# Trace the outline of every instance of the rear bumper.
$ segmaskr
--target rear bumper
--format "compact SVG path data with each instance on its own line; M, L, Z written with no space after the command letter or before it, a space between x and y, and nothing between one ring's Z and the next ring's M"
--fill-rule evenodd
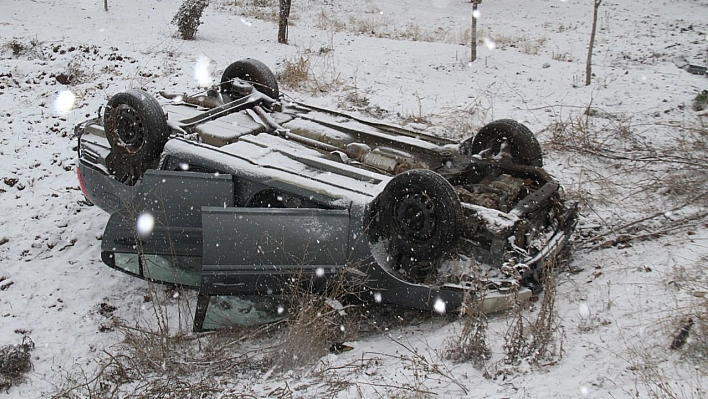
M132 196L132 187L123 184L110 177L105 169L102 165L97 165L79 157L76 163L77 167L77 174L79 178L83 193L87 200L110 214L112 214L121 209L121 200Z

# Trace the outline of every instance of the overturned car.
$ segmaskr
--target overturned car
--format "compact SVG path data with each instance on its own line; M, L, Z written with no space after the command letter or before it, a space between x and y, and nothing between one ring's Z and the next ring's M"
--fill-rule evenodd
M542 169L542 151L535 137L526 127L512 120L499 120L486 125L473 137L457 142L311 105L281 100L276 78L267 66L251 58L232 63L225 71L219 85L202 94L190 96L161 93L162 102L142 90L130 90L113 95L98 116L75 127L79 138L77 172L85 197L111 214L103 235L101 258L108 266L148 280L198 289L199 293L194 329L214 329L233 323L256 323L275 316L276 298L294 283L322 287L333 280L364 286L359 297L367 301L440 311L460 308L467 293L479 289L480 277L484 287L484 307L490 311L502 309L512 294L526 298L539 283L542 264L562 253L577 222L576 203L564 200L558 183Z

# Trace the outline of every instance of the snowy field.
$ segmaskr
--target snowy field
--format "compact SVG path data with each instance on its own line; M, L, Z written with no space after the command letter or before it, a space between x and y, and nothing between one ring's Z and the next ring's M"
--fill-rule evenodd
M0 10L0 346L21 343L25 335L33 340L32 368L24 380L0 395L16 398L111 396L90 390L93 376L109 357L129 353L121 345L130 334L115 324L166 330L166 314L172 329L181 327L174 313L193 304L192 293L172 293L109 269L100 260L100 240L109 215L85 202L76 178L74 125L95 114L110 96L129 87L190 93L201 90L194 71L204 64L215 80L229 63L245 57L259 58L283 77L281 90L290 98L362 114L456 138L467 137L493 119L516 118L536 133L545 151L545 167L583 207L573 262L558 279L552 332L555 355L544 361L505 362L505 339L515 319L514 315L491 315L486 336L493 355L482 368L445 359L445 346L461 331L460 321L453 317L426 317L403 312L376 331L366 331L346 343L355 349L286 371L258 363L258 356L277 344L278 331L253 338L222 337L221 354L196 372L175 373L173 365L195 365L186 354L156 363L168 377L162 396L140 385L160 372L110 380L122 389L116 397L299 397L648 398L699 398L708 396L708 281L703 270L708 259L708 221L706 214L708 117L693 110L694 97L708 88L708 78L680 70L672 60L679 56L704 67L708 62L708 2L700 0L604 0L600 7L590 86L585 86L585 68L593 8L593 0L485 0L480 6L478 60L469 63L470 2L459 0L328 1L294 0L288 45L277 44L276 0L211 0L194 41L179 40L170 22L180 3L175 0L108 0L108 13L100 0L2 0ZM283 72L299 60L309 65L310 79L288 86ZM686 345L670 351L672 339L690 317L694 323ZM215 350L214 335L188 335L196 351ZM532 324L540 307L534 303L520 315Z

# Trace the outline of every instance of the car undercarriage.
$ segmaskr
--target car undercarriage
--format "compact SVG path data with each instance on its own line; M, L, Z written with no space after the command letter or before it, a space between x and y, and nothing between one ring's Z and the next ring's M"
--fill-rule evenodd
M228 66L219 85L198 95L160 93L161 101L140 89L114 94L100 115L77 126L79 141L78 175L86 198L111 214L103 238L101 258L107 265L147 280L197 289L200 297L194 324L197 330L217 328L225 324L264 322L278 317L229 317L218 304L233 301L258 309L283 293L294 280L322 287L327 282L352 279L365 288L361 298L372 303L380 302L426 310L458 309L470 293L484 297L487 311L504 310L512 298L527 297L540 286L544 262L553 262L566 250L577 221L577 203L564 199L559 183L543 169L542 151L535 137L523 124L507 119L490 122L473 135L459 142L325 108L284 100L272 72L258 60L245 59ZM210 315L218 310L224 323L217 323Z

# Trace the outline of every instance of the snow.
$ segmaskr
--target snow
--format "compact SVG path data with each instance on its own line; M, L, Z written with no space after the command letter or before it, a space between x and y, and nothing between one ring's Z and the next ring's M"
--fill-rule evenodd
M153 215L149 213L143 213L138 216L136 224L136 229L138 234L141 238L145 238L149 237L152 233L154 227L155 221Z
M211 60L205 56L200 56L197 60L195 67L194 76L199 86L207 88L214 84L215 80L211 75L210 70L210 66Z
M146 283L106 267L100 260L100 239L109 216L84 202L73 167L76 141L72 136L73 126L94 115L112 94L130 88L192 93L216 78L229 63L246 56L259 59L278 72L295 57L310 57L313 72L322 79L339 81L330 92L282 90L292 100L365 113L347 94L358 93L395 123L412 121L447 137L464 138L494 119L513 118L537 133L545 152L545 168L559 180L568 194L585 202L578 232L579 248L568 271L559 278L556 307L563 333L563 356L552 364L504 366L503 342L512 318L506 315L491 316L487 335L494 355L488 366L489 378L469 364L453 364L440 356L447 340L462 330L459 322L440 317L392 325L348 343L353 351L323 357L315 370L299 379L273 373L225 385L224 391L265 398L284 385L302 397L318 397L322 374L354 382L339 397L415 396L411 386L439 397L577 398L592 397L663 397L657 385L663 382L677 397L705 397L705 360L690 357L703 342L690 342L685 350L669 351L668 347L683 318L705 308L706 218L691 219L662 237L590 250L583 238L609 224L616 227L687 202L691 205L630 232L638 236L704 209L706 203L676 194L681 175L676 165L626 161L565 150L562 145L585 146L575 137L564 136L549 126L584 123L587 107L597 111L589 138L625 156L680 153L681 145L700 125L690 106L693 97L707 86L708 80L676 68L671 59L680 55L697 65L706 65L708 5L703 1L608 0L601 4L591 86L583 86L592 10L592 0L486 1L479 5L478 28L482 35L477 61L469 63L469 49L461 44L472 14L469 2L460 0L294 1L289 45L276 44L277 24L257 19L233 2L212 0L194 41L181 41L170 22L179 5L173 1L109 0L109 12L103 12L103 1L18 0L2 2L0 17L0 225L0 346L21 343L25 331L36 344L27 381L8 390L8 398L45 398L65 383L66 372L95 367L95 359L124 339L120 333L100 329L110 319L99 309L102 303L117 307L111 314L125 320L155 320L143 297L156 291ZM330 23L325 30L318 25L324 16L343 24Z

